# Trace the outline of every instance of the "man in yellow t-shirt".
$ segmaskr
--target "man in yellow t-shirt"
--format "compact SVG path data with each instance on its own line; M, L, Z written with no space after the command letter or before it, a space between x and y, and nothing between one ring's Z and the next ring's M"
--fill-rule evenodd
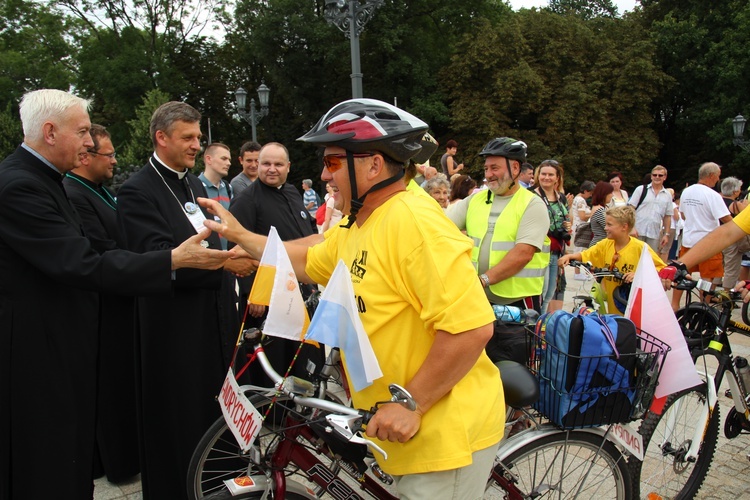
M322 234L284 244L300 281L326 283L341 258L349 268L360 317L385 376L352 395L355 406L368 409L376 402L390 399L388 383L403 385L417 404L416 411L397 404L382 405L367 426L366 434L377 441L389 455L387 460L378 457L382 469L396 477L399 494L406 498L481 498L504 427L504 401L498 371L483 350L492 333L494 316L471 263L472 242L458 231L435 202L407 193L402 179L404 164L420 150L420 139L428 127L423 121L385 102L368 99L353 99L334 106L301 140L325 147L322 179L332 187L335 205L348 215L348 221ZM220 206L208 200L200 201L222 220L206 224L259 259L267 239L243 230Z

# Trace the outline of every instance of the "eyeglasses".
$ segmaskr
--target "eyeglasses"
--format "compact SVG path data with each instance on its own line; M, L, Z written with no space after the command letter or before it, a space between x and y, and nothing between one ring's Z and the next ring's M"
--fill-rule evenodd
M654 177L658 178L665 177L666 177L666 174L656 174L652 173L651 176Z
M339 170L343 167L343 162L340 160L348 158L346 153L341 154L334 154L324 155L323 160L324 166L328 169L331 174ZM352 153L352 158L362 158L374 156L374 153Z
M93 155L104 156L110 159L115 159L116 157L116 152L105 154L93 151L86 151L90 154Z
M549 160L545 160L539 165L550 165L554 167L558 167L559 166L559 162L555 160L551 159L547 159Z

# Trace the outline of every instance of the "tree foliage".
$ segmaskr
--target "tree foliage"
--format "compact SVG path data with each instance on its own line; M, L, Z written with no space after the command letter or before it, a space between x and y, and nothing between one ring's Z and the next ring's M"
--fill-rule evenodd
M645 35L619 19L599 19L590 22L574 16L562 16L546 10L524 10L496 25L486 22L480 27L481 36L466 36L453 59L451 70L467 76L461 79L443 78L445 91L451 100L454 129L470 159L489 138L506 135L522 139L529 145L530 159L536 163L550 157L563 161L572 190L584 179L600 180L611 170L621 170L632 183L640 178L642 169L658 156L657 136L650 127L652 118L647 105L657 95L666 78L654 63L654 50ZM478 172L482 165L474 164L473 171Z
M505 0L385 0L361 33L360 48L365 96L396 103L427 121L440 142L455 137L477 177L481 167L474 155L491 136L512 134L528 142L533 163L552 156L565 162L569 189L585 178L598 179L611 169L622 170L631 186L656 162L668 166L672 185L695 180L695 168L709 159L726 165L725 173L742 175L750 164L750 156L731 144L730 121L738 113L750 115L743 86L750 73L750 1L644 0L629 14L619 18L611 0L551 0L547 8L513 12ZM154 107L167 99L186 101L203 113L203 135L230 145L235 152L250 136L250 127L236 113L232 91L241 86L252 94L262 81L272 89L270 112L257 126L260 142L279 141L289 147L293 164L290 182L319 176L319 163L313 148L295 141L332 105L351 96L350 41L324 18L324 0L190 0L49 0L48 4L30 0L0 0L0 120L5 148L13 148L19 137L17 102L25 91L45 87L68 89L93 100L92 120L108 127L121 153L121 166L141 165L153 147L145 131ZM223 28L224 38L212 39L208 31L217 24Z
M161 105L169 101L169 95L158 89L154 89L146 93L142 103L135 110L135 118L127 122L129 130L129 140L119 150L117 174L113 180L114 187L118 188L133 173L141 168L153 151L153 142L149 130L151 118L155 110Z

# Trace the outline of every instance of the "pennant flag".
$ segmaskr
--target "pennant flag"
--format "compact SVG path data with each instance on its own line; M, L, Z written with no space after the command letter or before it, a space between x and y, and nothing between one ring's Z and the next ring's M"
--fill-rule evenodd
M379 364L363 326L354 299L354 293L348 269L342 260L340 260L320 298L320 301L311 321L306 339L316 340L329 346L341 349L349 378L355 390L360 391L370 385L374 380L383 376Z
M655 397L660 398L679 391L699 385L702 381L696 369L676 317L672 312L671 304L664 290L649 251L644 247L633 281L625 316L633 321L636 326L669 345L671 350L665 360L655 392ZM644 311L644 304L648 305L648 311Z
M310 322L308 314L300 291L298 282L288 255L275 227L271 226L269 233L267 243L260 261L249 297L247 302L268 306L268 312L264 327L262 332L268 335L300 341L305 334Z

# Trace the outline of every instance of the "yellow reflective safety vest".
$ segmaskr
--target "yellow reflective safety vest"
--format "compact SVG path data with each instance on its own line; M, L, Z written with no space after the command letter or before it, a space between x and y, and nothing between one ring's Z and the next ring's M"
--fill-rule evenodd
M500 214L495 222L490 249L489 268L496 266L514 246L521 219L530 202L536 195L527 189L521 188L515 194ZM490 290L499 297L512 298L520 298L540 295L543 289L544 279L550 260L550 239L546 235L542 251L536 252L528 264L515 276L490 286ZM492 204L486 203L486 194L478 193L472 197L466 214L466 226L467 234L472 240L474 244L471 255L472 262L477 270L480 247L487 232ZM494 194L490 194L490 200L494 200Z

